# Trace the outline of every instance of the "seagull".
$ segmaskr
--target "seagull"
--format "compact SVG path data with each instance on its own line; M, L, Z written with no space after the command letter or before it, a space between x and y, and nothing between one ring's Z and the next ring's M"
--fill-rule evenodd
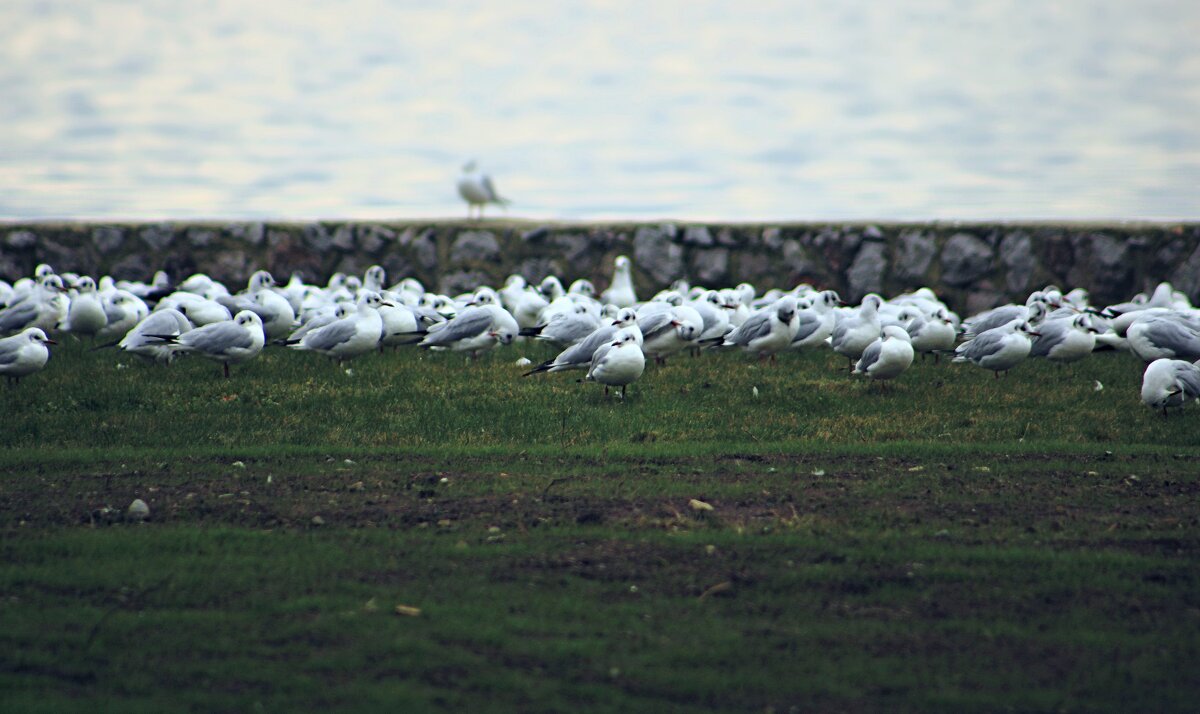
M587 337L599 327L599 320L588 309L585 305L577 305L569 312L553 312L547 321L520 331L520 335L550 342L563 348L576 344Z
M964 337L970 339L983 332L1005 325L1013 320L1020 319L1034 325L1038 325L1047 313L1047 298L1044 291L1035 291L1028 297L1025 305L1006 305L994 308L973 316L963 322Z
M1122 316L1154 308L1167 308L1172 307L1174 290L1173 286L1168 282L1161 282L1156 287L1151 296L1147 297L1143 293L1130 302L1107 306L1100 312L1104 316L1110 318L1118 318ZM1122 325L1119 330L1123 332L1126 325Z
M146 317L150 312L144 301L126 290L115 290L105 299L105 311L107 323L97 334L97 338L102 341L118 340L124 337L138 322Z
M1037 328L1040 335L1032 344L1030 357L1044 357L1052 362L1065 363L1078 361L1090 355L1095 348L1097 330L1093 325L1088 314L1079 314L1072 318L1049 320L1044 322Z
M378 308L392 305L384 300L374 291L362 290L356 303L356 310L328 324L308 332L298 339L288 341L288 346L294 349L315 352L334 359L339 364L375 350L384 335L384 322Z
M657 364L664 364L666 357L679 351L694 341L702 327L702 318L699 326L684 321L683 316L676 312L677 308L665 303L658 303L653 301L646 306L655 306L653 310L646 310L645 305L636 323L643 337L641 349L645 356L653 357Z
M984 331L973 339L958 346L954 362L971 362L981 367L992 370L998 379L1000 372L1009 370L1027 357L1031 349L1030 336L1040 336L1025 320L1015 319L1003 326Z
M1200 398L1200 366L1184 360L1160 358L1150 363L1144 372L1141 393L1143 403L1155 410L1161 409L1164 416L1167 416L1167 406L1182 406L1190 399Z
M618 332L612 342L606 343L596 350L584 380L598 382L605 385L605 396L609 395L609 387L621 386L621 398L625 399L627 386L643 374L645 367L645 359L637 334L629 328L624 328Z
M692 308L701 316L704 324L696 342L707 344L714 344L722 342L725 336L733 329L730 323L729 314L730 309L721 293L715 290L702 291L701 296L686 304Z
M913 363L914 353L908 332L902 327L890 325L883 328L880 338L871 343L864 351L852 373L865 375L875 380L888 380L893 379L905 371Z
M5 376L10 385L16 385L20 379L43 368L49 359L49 351L46 345L55 344L40 327L30 327L13 336L0 339L0 374Z
M738 346L751 353L757 354L760 359L774 358L776 353L790 346L796 333L796 310L797 304L795 298L788 296L779 300L771 306L752 315L744 322L727 334L721 347Z
M116 346L126 352L163 363L170 363L176 355L177 346L169 342L164 342L161 336L177 337L193 329L193 325L183 313L176 309L166 308L161 310L155 310L133 327Z
M477 295L473 303L449 320L432 327L418 346L469 352L473 360L482 351L490 350L499 344L511 344L521 330L515 319L489 294Z
M1160 358L1173 358L1191 360L1200 360L1200 326L1185 318L1182 314L1171 311L1159 312L1151 308L1142 312L1146 315L1135 319L1125 332L1129 349L1147 363Z
M457 184L458 194L468 203L468 219L472 218L472 209L478 207L479 219L483 218L484 207L489 203L494 203L501 206L506 206L511 202L507 199L499 196L490 177L478 171L475 161L469 161L462 169L463 173L459 178Z
M600 295L600 300L605 303L610 303L622 308L627 307L633 307L638 302L631 275L631 263L628 257L622 255L615 258L613 277L609 287Z
M796 332L791 345L791 349L802 349L821 346L831 337L836 323L836 314L833 308L844 304L836 291L827 290L820 293L809 308L797 310Z
M32 293L12 305L0 311L0 333L15 332L31 327L36 327L44 331L53 330L68 317L69 298L63 293L43 294Z
M98 294L95 281L91 277L85 276L78 281L77 291L70 299L66 318L60 325L61 329L70 333L95 337L96 333L107 325L107 319L102 300Z
M575 345L564 350L552 360L547 360L522 376L528 376L544 372L554 372L588 368L595 353L601 346L612 341L619 330L631 328L636 328L638 324L637 313L631 308L622 308L612 324L599 327L588 336ZM636 333L636 338L640 341L643 337L639 329Z
M155 310L172 308L184 313L195 326L202 326L211 323L231 320L234 313L226 306L214 300L187 291L178 291L165 297L155 306Z
M878 311L882 304L882 299L878 295L870 294L863 299L858 313L839 319L831 335L831 345L834 351L848 358L851 371L864 350L880 335L881 326L878 316Z
M426 335L429 326L442 321L441 316L431 311L424 312L386 298L377 309L383 321L383 336L380 347L405 345L419 343Z
M926 353L933 353L935 357L935 363L940 360L940 353L954 348L957 336L957 331L951 318L945 308L939 307L932 314L919 316L911 320L906 327L914 350L921 353L923 360Z
M283 295L274 290L276 282L268 271L258 270L250 277L246 291L237 295L216 297L216 302L228 309L232 313L248 310L255 312L263 320L265 333L268 340L284 339L295 327L295 311L290 301Z
M223 363L225 377L230 378L229 365L247 361L260 353L265 343L265 335L260 317L254 312L247 310L237 313L232 320L213 323L199 327L176 336L167 334L150 335L177 346L178 350Z

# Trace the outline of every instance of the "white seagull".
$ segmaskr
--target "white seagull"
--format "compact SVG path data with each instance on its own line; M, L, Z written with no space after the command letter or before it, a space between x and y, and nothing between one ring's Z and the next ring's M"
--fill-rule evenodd
M176 355L177 346L169 342L163 342L163 337L177 337L193 329L193 325L183 313L173 308L164 308L152 312L131 329L116 346L126 352L163 363L170 363Z
M321 327L309 331L298 339L288 341L288 346L294 349L315 352L331 358L339 364L375 350L382 340L384 333L384 322L378 308L392 305L383 300L379 294L372 291L362 290L356 303L356 309L345 316Z
M925 354L932 352L935 356L935 363L940 360L940 353L954 348L957 337L957 331L953 321L945 308L939 307L931 314L926 314L913 318L906 327L914 350L922 354L922 360Z
M1144 372L1141 390L1141 400L1148 406L1156 410L1161 409L1165 417L1169 406L1182 406L1190 399L1200 398L1200 366L1183 360L1160 358L1150 363Z
M612 324L602 326L578 343L564 350L552 360L547 360L522 376L528 376L544 372L554 372L588 368L595 353L601 346L612 341L619 330L630 328L637 328L638 320L636 312L631 308L622 308ZM641 342L642 336L640 330L636 330L636 338Z
M1044 357L1052 362L1065 363L1078 361L1090 355L1095 347L1097 332L1088 314L1084 313L1068 319L1046 320L1037 329L1039 336L1032 344L1030 357Z
M516 321L507 311L490 299L486 299L485 304L473 304L458 313L448 321L431 326L425 338L419 343L421 347L469 352L472 358L477 358L480 352L492 349L499 344L511 344L521 330Z
M631 263L628 257L622 255L615 258L613 277L609 287L600 294L601 302L614 304L618 307L632 307L638 302L631 274Z
M95 282L90 276L85 276L79 279L76 291L71 296L66 318L61 325L61 329L74 334L83 335L94 338L97 333L107 325L107 319L102 299L97 291Z
M17 384L21 378L42 369L49 359L49 351L46 345L55 344L41 328L30 327L13 336L0 339L0 374L4 375L11 385Z
M875 380L888 380L896 378L912 365L914 353L908 332L902 327L890 325L883 328L881 337L868 346L857 363L853 373L865 375Z
M471 161L464 165L462 174L457 181L458 194L468 203L468 219L472 218L472 210L478 207L478 217L482 220L484 208L487 204L492 203L502 206L507 206L511 202L498 194L490 177L478 171L475 162Z
M1200 360L1200 327L1180 313L1168 311L1158 312L1152 309L1142 311L1145 317L1139 317L1130 324L1126 332L1128 346L1142 361L1149 362L1161 358L1172 358L1190 360Z
M261 319L256 313L247 310L239 312L232 320L208 324L176 336L164 334L153 336L175 345L181 351L195 354L223 364L225 377L230 378L229 365L247 361L260 353L265 343L265 336Z
M998 379L1000 372L1005 372L1015 366L1029 355L1031 348L1030 336L1040 336L1025 320L1015 319L1004 325L984 331L973 339L958 346L954 362L971 362L983 368L992 370Z
M878 315L878 311L882 304L882 299L878 295L870 294L863 299L857 314L839 318L830 338L832 347L834 351L848 358L851 370L866 348L877 339L881 331L881 325Z
M830 290L826 290L817 295L810 308L797 310L797 328L791 344L792 349L803 349L822 346L832 336L836 321L836 313L833 308L844 304L837 292Z
M602 345L594 354L585 380L598 382L605 385L605 395L608 395L609 387L621 386L621 396L624 400L627 386L643 374L645 367L645 358L636 334L627 328L619 331L615 336L612 342Z
M789 296L780 299L770 306L752 315L726 335L721 346L738 346L750 353L755 354L762 360L774 357L776 353L790 346L797 331L795 298Z

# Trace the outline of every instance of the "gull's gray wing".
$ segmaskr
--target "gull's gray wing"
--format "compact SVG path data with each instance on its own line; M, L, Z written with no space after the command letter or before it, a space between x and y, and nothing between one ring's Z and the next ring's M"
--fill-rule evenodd
M588 370L587 377L591 377L595 371L605 363L608 354L612 348L612 342L607 342L598 347L592 357L590 365Z
M962 344L957 348L956 352L972 360L977 360L997 352L1002 348L1004 338L1008 333L993 329L983 332L971 340Z
M247 310L255 313L265 322L276 317L276 314L266 309L259 303L253 299L244 295L224 295L216 297L216 302L229 310L231 315L236 315L239 311Z
M1193 365L1189 365L1185 366L1181 365L1177 370L1177 375L1184 388L1184 394L1189 398L1200 398L1200 367Z
M489 199L487 200L494 202L498 202L502 200L497 192L489 175L482 175L480 181L482 186Z
M438 330L430 332L422 343L423 346L444 346L465 339L476 337L480 335L491 327L493 320L493 315L491 311L483 308L475 308L464 311L451 320L445 323L445 327Z
M751 316L740 326L726 336L724 344L744 346L755 340L769 335L771 330L770 311L764 311Z
M16 339L8 339L0 340L0 366L12 364L16 362L22 345L26 340L22 335L20 340Z
M589 315L578 314L551 321L541 332L540 337L565 344L573 344L589 336L597 328L597 322Z
M30 300L23 300L5 309L0 311L0 331L16 330L24 327L37 317L38 309L36 301Z
M119 308L112 304L106 302L104 309L107 323L110 325L119 322L125 318L126 313L123 309Z
M1015 319L1023 318L1025 315L1023 306L1013 305L1007 305L998 307L967 320L965 325L967 333L979 335L991 329L1002 326Z
M675 318L670 310L664 310L642 318L638 318L637 324L643 335L643 339L648 341L656 337L661 334L673 329L672 322Z
M179 335L191 329L190 322L177 310L169 308L151 313L131 329L117 345L123 349L148 344L164 345L161 340L147 337L149 335L165 336L170 335Z
M1183 322L1175 319L1156 319L1147 327L1148 337L1157 346L1171 350L1176 358L1192 361L1200 359L1200 335Z
M563 351L551 363L556 366L583 366L589 363L598 349L611 340L618 328L611 325L607 325L598 328L577 344Z
M243 327L230 321L209 324L180 335L177 341L187 349L208 354L218 355L226 352L232 348L250 348L252 344L251 337Z
M831 334L831 343L835 345L839 344L844 338L847 332L858 325L860 319L858 315L850 315L836 321L834 328Z
M357 331L354 318L342 318L307 333L301 343L306 348L317 351L326 351L348 341L354 337Z
M812 311L806 310L797 311L798 330L792 342L799 342L805 340L813 334L821 327L822 321L821 316Z
M1039 326L1036 331L1041 334L1032 344L1030 356L1037 357L1046 357L1052 349L1063 342L1072 328L1070 320L1056 320L1050 322L1046 322Z
M906 332L909 334L910 338L915 338L924 330L929 323L926 320L924 316L918 316L909 321L909 322L905 327Z
M867 373L868 369L878 360L882 350L882 340L876 340L865 349L856 366L856 371L863 373Z

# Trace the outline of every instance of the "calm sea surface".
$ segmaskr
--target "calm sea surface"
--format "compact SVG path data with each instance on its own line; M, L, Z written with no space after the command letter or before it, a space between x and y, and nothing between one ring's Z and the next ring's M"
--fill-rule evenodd
M3 0L0 4L0 218L391 218L465 215L453 186L460 164L476 158L514 202L509 215L566 219L649 218L748 220L887 218L1200 218L1200 1L1109 0L726 2L681 1L539 2L524 0L455 3L303 0Z

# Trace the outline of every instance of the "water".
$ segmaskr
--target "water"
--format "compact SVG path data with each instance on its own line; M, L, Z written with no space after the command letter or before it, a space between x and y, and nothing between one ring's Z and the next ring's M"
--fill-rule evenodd
M0 13L0 218L392 218L466 215L453 187L459 165L476 158L514 202L509 215L565 219L660 218L715 220L1002 218L1200 218L1200 3L1103 1L911 2L539 2L528 0L453 3L291 0L4 0Z

